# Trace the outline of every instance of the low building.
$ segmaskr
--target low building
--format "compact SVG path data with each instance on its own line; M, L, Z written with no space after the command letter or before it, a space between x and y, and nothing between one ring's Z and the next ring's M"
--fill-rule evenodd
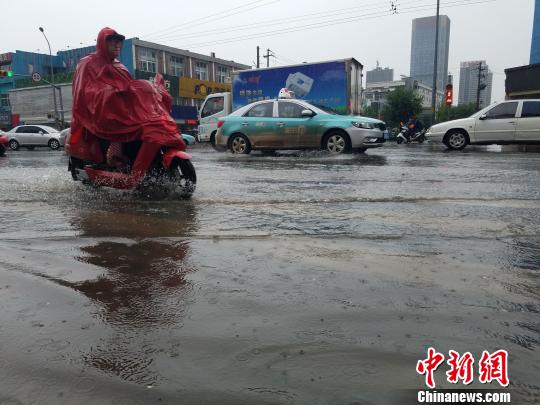
M137 38L126 39L119 59L136 79L152 79L157 72L164 76L166 85L173 99L172 116L182 129L191 129L197 126L197 109L208 94L215 92L230 91L231 71L250 69L249 65L242 64L229 60L217 58L215 54L205 55L141 40ZM51 86L43 86L43 82L34 82L30 76L34 73L40 73L46 81L52 82L54 73L54 83L61 84L64 108L64 119L68 123L71 117L71 90L71 84L74 72L78 62L81 58L95 51L95 46L61 51L53 56L21 51L0 55L0 67L14 72L13 78L0 78L0 128L10 127L13 115L19 115L21 122L51 124L60 120L61 116L59 103L56 110L60 112L56 116Z
M432 87L411 78L405 77L400 80L374 83L370 83L366 85L364 103L368 106L373 104L377 104L380 112L383 108L386 101L386 96L397 88L402 87L413 89L422 98L422 105L424 109L431 109L432 95L433 94ZM436 101L437 105L442 105L444 98L444 92L440 91L437 91Z

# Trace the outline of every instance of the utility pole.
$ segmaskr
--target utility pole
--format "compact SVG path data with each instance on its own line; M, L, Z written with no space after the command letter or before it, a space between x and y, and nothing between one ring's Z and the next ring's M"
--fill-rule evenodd
M270 57L273 57L274 56L273 52L269 49L267 49L267 54L262 56L267 59L267 68L269 67L269 63Z
M47 37L45 34L43 27L39 27L39 31L42 32L43 35L48 45L50 56L50 65L51 71L50 69L51 77L51 84L53 92L54 107L55 115L55 124L59 123L58 122L58 112L56 94L56 89L54 85L55 80L54 79L54 67L51 48ZM63 120L63 109L62 112L62 126L64 125Z
M481 90L482 90L486 88L486 84L481 82L481 80L484 76L483 77L483 72L482 61L479 62L478 71L478 78L477 93L476 106L476 110L479 111L480 109L480 96Z
M437 92L437 75L438 53L438 49L439 27L439 20L440 0L437 0L436 24L435 46L434 65L433 81L432 92L432 101L431 105L432 109L432 123L435 123L436 98Z
M257 52L256 67L259 68L260 68L260 48L261 47L257 46Z

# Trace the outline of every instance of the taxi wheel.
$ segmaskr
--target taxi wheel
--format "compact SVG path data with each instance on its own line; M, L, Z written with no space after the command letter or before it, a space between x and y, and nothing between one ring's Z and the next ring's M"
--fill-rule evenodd
M234 134L231 138L229 144L230 151L234 154L249 154L251 151L251 147L250 143L248 139L245 135L241 134Z
M331 153L335 153L337 154L350 152L351 148L351 143L349 137L345 133L338 131L333 131L326 135L323 143L324 149Z

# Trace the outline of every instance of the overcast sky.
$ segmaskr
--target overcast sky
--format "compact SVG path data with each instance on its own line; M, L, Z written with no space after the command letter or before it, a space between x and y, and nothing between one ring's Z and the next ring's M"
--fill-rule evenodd
M435 14L436 0L260 0L150 1L132 0L128 1L94 0L87 2L68 0L26 1L0 0L2 4L2 17L0 25L0 53L17 50L49 52L38 26L43 26L54 51L94 44L98 30L107 25L128 36L206 54L214 51L218 57L248 64L255 62L257 44L263 49L270 48L279 59L271 58L271 66L352 57L364 64L366 70L374 68L378 59L382 66L394 68L396 77L409 74L410 66L411 19ZM493 101L504 99L504 68L528 64L529 60L534 4L534 0L441 0L441 13L449 16L451 20L449 71L457 85L459 78L460 61L484 59L494 73ZM397 14L389 14L393 3L397 6Z

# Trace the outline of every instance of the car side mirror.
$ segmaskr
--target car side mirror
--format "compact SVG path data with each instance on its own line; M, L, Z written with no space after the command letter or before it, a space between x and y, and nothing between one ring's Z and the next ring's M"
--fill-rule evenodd
M485 120L487 118L487 114L483 114L478 118L481 120Z
M43 131L39 131L39 134L42 135L45 133Z
M314 113L313 111L306 109L304 111L303 109L301 113L302 117L313 117Z

